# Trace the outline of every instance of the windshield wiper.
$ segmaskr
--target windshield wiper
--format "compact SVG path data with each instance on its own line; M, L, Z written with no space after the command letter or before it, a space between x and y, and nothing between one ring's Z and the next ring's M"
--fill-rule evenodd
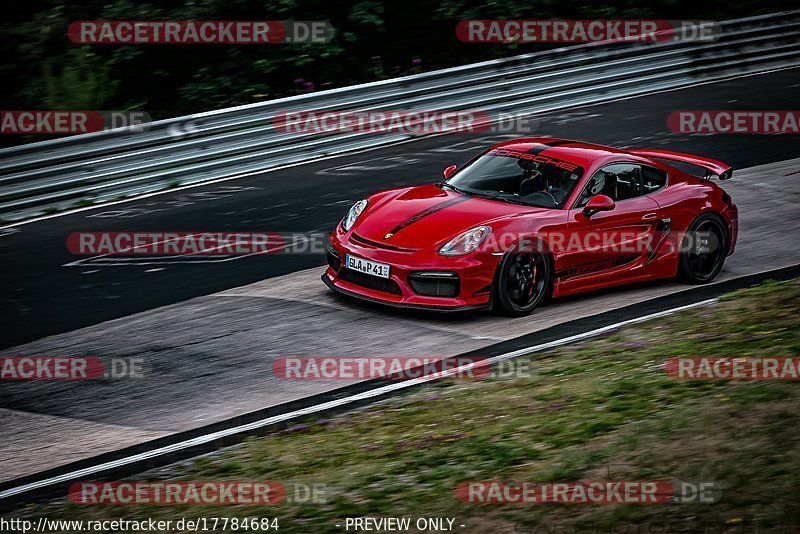
M488 193L474 193L474 195L480 197L489 199L502 201L508 203L524 205L529 205L521 201L504 196L497 195L493 195Z
M440 185L444 188L445 187L449 188L454 191L461 194L469 196L472 196L472 194L460 189L455 186L451 184L446 182L442 182Z
M557 207L557 205L549 206L545 206L525 201L519 198L512 198L505 196L498 195L494 195L487 193L476 193L473 195L480 197L495 200L503 201L503 202L531 207L538 207L552 209Z
M487 192L467 191L458 188L450 183L442 182L439 186L449 188L454 191L467 196L502 201L507 203L528 206L532 206L536 207L536 205L525 202L521 200L511 198L504 196L491 194Z

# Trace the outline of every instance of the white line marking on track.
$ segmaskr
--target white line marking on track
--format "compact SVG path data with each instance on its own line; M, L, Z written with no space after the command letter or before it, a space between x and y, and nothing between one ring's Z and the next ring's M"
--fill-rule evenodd
M432 381L467 371L476 364L472 363L444 371L436 375L431 375L379 387L365 392L252 422L248 424L237 426L117 460L100 464L43 480L8 489L0 492L0 500L9 497L48 486L94 475L108 469L116 468L208 443L237 434L255 430L288 420L335 408ZM525 355L550 349L599 335L626 326L673 314L682 311L715 303L719 299L714 298L622 321L586 332L506 353L481 361L479 365L493 364Z

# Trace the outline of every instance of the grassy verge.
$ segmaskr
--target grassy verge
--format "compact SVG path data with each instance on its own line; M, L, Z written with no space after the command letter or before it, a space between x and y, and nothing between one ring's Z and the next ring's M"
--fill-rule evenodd
M717 304L622 329L602 337L531 356L532 376L471 381L447 381L329 420L310 420L287 431L250 440L235 448L142 476L142 480L280 480L328 485L325 504L285 503L267 511L262 507L80 506L60 501L20 511L14 516L84 519L149 517L164 519L197 516L280 517L280 532L343 532L335 526L345 516L454 517L462 532L795 532L800 518L794 490L800 487L800 382L699 382L670 380L662 369L665 359L675 356L788 356L800 354L800 280L768 284L728 295ZM462 481L493 479L572 481L582 479L662 479L716 482L723 487L722 499L715 504L483 506L462 503L453 490Z

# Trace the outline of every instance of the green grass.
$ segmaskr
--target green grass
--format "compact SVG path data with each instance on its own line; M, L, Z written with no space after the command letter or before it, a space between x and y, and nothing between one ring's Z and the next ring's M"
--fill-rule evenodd
M24 510L24 515L79 519L150 517L166 519L194 516L279 516L282 532L343 532L334 524L346 516L454 516L465 532L649 532L635 529L646 522L659 532L726 531L734 527L762 528L800 524L795 492L800 486L800 409L800 384L788 382L679 382L666 376L662 362L674 356L790 356L800 354L800 280L786 283L771 282L726 296L717 304L625 328L611 334L530 356L532 376L466 381L441 381L410 393L323 421L310 419L290 430L250 439L234 448L140 476L144 480L280 480L327 485L326 503L281 505L269 510L257 507L77 506L61 500ZM508 479L539 481L590 479L657 479L719 482L724 491L720 503L646 506L476 506L458 501L453 490L458 483L471 480Z

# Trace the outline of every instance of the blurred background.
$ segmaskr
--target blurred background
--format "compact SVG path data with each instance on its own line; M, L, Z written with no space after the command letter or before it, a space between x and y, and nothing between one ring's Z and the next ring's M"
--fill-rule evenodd
M726 20L798 7L792 0L749 0L732 3L704 3L689 0L598 2L551 0L524 2L473 0L350 1L346 2L279 0L212 0L141 2L134 0L89 0L78 3L59 0L4 2L3 10L0 76L3 81L1 108L6 110L47 109L146 110L154 120L398 76L560 46L556 44L465 44L454 37L456 23L464 19L651 19ZM333 40L325 44L269 45L156 45L134 46L106 45L75 45L68 40L66 28L74 20L119 20L123 19L176 20L328 20L337 31ZM4 146L37 139L32 136L1 136Z

